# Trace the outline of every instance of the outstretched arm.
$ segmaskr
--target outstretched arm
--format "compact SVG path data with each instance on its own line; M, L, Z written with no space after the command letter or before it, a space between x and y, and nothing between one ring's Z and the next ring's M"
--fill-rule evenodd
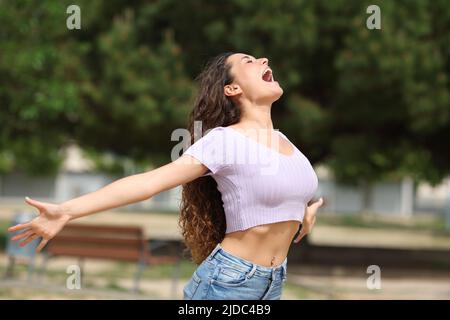
M188 182L198 177L206 171L206 167L193 160L189 165L187 157L192 158L186 155L172 162L150 171L125 177L113 182L98 190L68 201L61 204L63 212L68 215L71 220L94 213L142 201L150 198L159 193Z
M48 241L61 231L67 222L84 216L141 201L148 199L161 192L191 181L204 174L209 169L194 158L188 155L184 155L172 162L150 171L125 177L115 181L95 191L70 200L60 204L55 204L42 202L26 198L26 202L39 210L39 215L31 221L10 227L8 231L12 232L20 230L24 230L21 234L14 236L12 240L26 239L21 243L21 247L39 237L43 238L36 251L41 251Z

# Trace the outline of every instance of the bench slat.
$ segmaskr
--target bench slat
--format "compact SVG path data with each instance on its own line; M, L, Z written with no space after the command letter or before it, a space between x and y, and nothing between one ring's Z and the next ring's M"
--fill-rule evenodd
M53 242L58 242L59 245L70 245L74 243L78 244L91 245L99 244L108 245L118 245L125 246L134 247L138 248L142 246L144 239L139 238L135 239L129 238L123 238L115 237L115 238L95 236L66 235L59 234L52 239Z
M133 226L106 226L102 225L80 224L81 223L71 224L69 223L62 229L60 233L77 232L90 233L88 232L109 233L127 234L134 235L139 235L143 233L142 228Z
M115 248L113 249L103 249L83 247L72 247L70 248L65 246L61 247L56 245L48 249L49 253L54 256L70 256L81 257L98 258L116 260L135 261L137 262L141 256L141 252L138 250L119 250Z

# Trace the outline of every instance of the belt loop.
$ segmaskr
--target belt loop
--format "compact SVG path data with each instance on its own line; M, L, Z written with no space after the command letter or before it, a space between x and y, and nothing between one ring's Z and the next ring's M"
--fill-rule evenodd
M219 242L209 255L207 259L210 261L212 260L217 251L221 248L220 244Z
M248 273L247 278L251 278L255 272L257 268L256 264L253 264L252 267L251 271Z

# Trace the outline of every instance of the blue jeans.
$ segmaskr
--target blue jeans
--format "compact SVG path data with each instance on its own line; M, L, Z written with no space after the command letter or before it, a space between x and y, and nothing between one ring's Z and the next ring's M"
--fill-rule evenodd
M281 298L283 286L286 280L287 260L287 256L281 265L274 267L269 267L258 265L234 255L224 250L219 243L209 255L197 268L183 290L183 300L278 300Z

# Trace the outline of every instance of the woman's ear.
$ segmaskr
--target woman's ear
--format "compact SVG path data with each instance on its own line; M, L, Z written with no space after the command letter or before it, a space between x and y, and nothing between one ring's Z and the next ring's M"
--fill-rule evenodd
M224 94L227 96L232 97L237 95L243 92L239 85L235 84L229 84L224 87Z

